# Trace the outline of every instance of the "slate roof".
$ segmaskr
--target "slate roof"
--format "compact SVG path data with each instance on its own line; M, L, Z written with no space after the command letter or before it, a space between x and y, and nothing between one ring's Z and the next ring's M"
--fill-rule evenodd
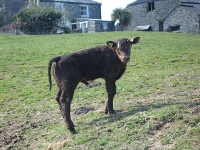
M188 10L199 15L200 15L200 0L190 0L192 1L184 0L180 0L179 8L180 7L184 9Z
M164 0L136 0L135 2L131 3L128 5L127 4L127 8L128 6L137 5L144 3L159 1L163 1L163 3L162 7L156 7L154 11L155 12L155 16L156 20L161 21L162 21L166 18L168 14L174 10L177 6L178 3L166 3L166 1Z
M96 4L101 5L101 3L91 0L49 0L52 2L60 2L73 3L86 4Z
M166 5L165 0L161 0L163 1L163 3L162 7L158 8L155 9L156 19L156 20L161 21L163 21L168 15L169 14L177 7L180 7L186 10L188 10L199 15L200 15L200 0L180 0L178 4L178 2L176 3L167 3ZM158 1L162 1L160 0L136 0L136 1L127 5L127 7L133 5L135 5L143 3L153 2Z
M136 1L129 4L127 6L138 4L148 2L152 2L152 0L136 0ZM156 1L158 0L153 0Z
M161 6L163 7L155 8L155 12L156 20L161 21L163 21L175 8L176 10L176 8L178 5L178 3L167 3L169 4L163 3L165 4Z
M180 2L193 3L200 3L200 0L179 0Z

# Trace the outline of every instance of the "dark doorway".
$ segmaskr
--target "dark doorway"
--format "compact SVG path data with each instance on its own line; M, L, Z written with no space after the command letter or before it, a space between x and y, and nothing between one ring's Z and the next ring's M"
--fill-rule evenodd
M163 25L163 21L159 21L159 31L164 31Z

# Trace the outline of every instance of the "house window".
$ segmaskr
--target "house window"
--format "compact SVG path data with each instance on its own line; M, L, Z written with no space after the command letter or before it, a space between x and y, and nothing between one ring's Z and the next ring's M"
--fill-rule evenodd
M56 2L55 5L55 9L60 10L62 11L63 9L63 3Z
M148 5L148 11L152 11L155 10L154 2L149 2Z
M81 8L81 17L89 17L88 6L82 5Z
M175 25L177 26L170 26L170 28L172 32L175 31L179 31L180 29L180 25Z

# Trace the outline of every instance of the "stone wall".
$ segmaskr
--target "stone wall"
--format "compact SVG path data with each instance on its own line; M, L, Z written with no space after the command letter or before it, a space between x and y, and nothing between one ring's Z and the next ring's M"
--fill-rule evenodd
M94 20L90 20L89 22L88 20L88 33L91 33L96 32L95 27L96 25Z
M158 21L156 21L155 12L156 11L148 11L148 3L141 3L139 4L138 4L127 7L133 15L133 20L132 20L130 25L127 27L123 29L126 30L135 30L133 29L137 26L140 26L151 25L152 30L158 30Z
M77 18L81 18L81 6L77 4L69 4L65 5L67 11L70 13L69 16L70 19Z
M175 7L179 4L178 0L160 0L155 2L155 6L156 20L161 21L163 21L168 14L175 9Z
M81 4L74 4L68 3L64 3L64 9L68 11L69 13L69 19L79 18L83 18L81 16ZM101 5L95 5L89 4L91 5L86 5L88 6L89 16L88 18L99 19L101 19ZM55 6L54 2L42 2L41 1L40 6L47 7L55 8Z
M55 9L55 4L51 2L40 2L40 5L39 3L40 7L44 7L51 8Z
M187 10L186 10L180 6L181 7L178 7L171 13L170 14L165 20L164 23L164 29L170 28L168 27L170 26L175 26L180 25L180 32L191 33L199 33L200 25L200 16Z
M114 31L115 30L114 25L114 21L104 21L98 20L96 21L95 22L95 32L101 32ZM107 29L104 29L103 26L104 23L108 24L107 25Z
M89 5L89 18L96 19L101 19L101 5Z
M67 6L65 6L67 11L70 13L69 17L70 19L77 18L82 18L81 15L81 4L64 4ZM101 19L101 5L86 5L88 6L89 16L88 18L99 19Z
M80 24L82 22L87 22L88 29L87 27L87 29L88 33L97 32L102 32L115 31L114 22L115 21L107 21L96 19L78 19L77 22L77 29L80 30L81 30L80 27L79 23ZM104 27L104 23L108 24L107 25L107 29L105 31Z
M142 3L138 3L134 5L131 5L127 7L132 13L133 15L133 19L131 23L125 30L135 30L133 29L137 26L140 26L151 25L151 29L154 31L159 31L159 21L162 21L167 15L170 12L175 8L178 3L178 1L176 0L157 0L153 2L155 3L154 4L155 10L151 11L148 10L148 3L147 1Z

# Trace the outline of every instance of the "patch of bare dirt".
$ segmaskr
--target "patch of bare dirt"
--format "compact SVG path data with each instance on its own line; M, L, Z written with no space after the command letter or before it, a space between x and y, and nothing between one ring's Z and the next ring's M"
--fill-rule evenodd
M76 109L74 112L75 115L86 114L90 111L95 109L94 108L90 106L85 106L87 107L81 107Z
M64 148L70 141L68 140L64 140L62 141L57 143L53 143L49 144L47 149L43 149L46 150L56 150Z
M82 84L82 85L77 87L77 89L81 89L79 88L86 89L100 86L103 84L101 83L94 82L90 83L90 81L88 85L84 84Z
M149 150L165 149L168 149L173 148L173 147L175 143L166 145L162 145L160 140L160 136L164 134L165 132L171 128L173 128L175 126L174 123L166 122L160 122L159 121L158 126L159 127L157 131L156 129L151 135L152 135L148 140L150 143L154 143L149 146Z
M26 135L22 133L29 129L34 129L39 127L43 125L44 122L49 121L49 119L41 120L34 123L29 123L28 121L24 122L21 121L16 119L12 119L14 120L8 120L6 125L4 127L0 127L0 145L1 149L9 149L14 148L15 144L20 143L26 142L27 138L28 138L27 135ZM29 147L29 144L27 143L26 147Z

